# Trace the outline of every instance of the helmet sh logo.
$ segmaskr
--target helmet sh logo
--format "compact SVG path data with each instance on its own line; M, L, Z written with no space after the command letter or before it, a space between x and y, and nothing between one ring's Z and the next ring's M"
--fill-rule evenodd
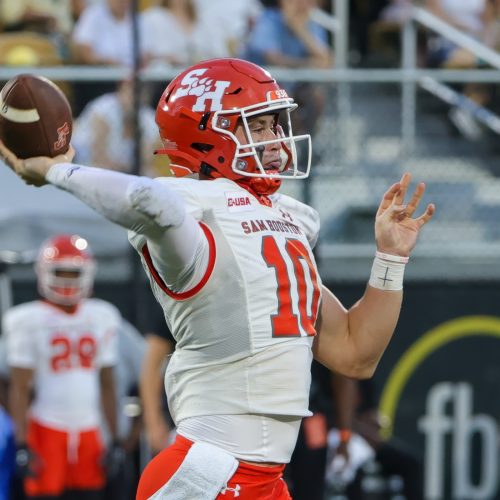
M178 89L173 97L175 99L186 96L197 96L198 98L191 110L196 112L217 111L222 109L222 99L225 89L230 85L230 81L223 81L219 80L214 82L214 80L206 77L200 78L208 69L202 68L193 70L186 74L181 82L182 86ZM211 105L207 109L207 101L210 101Z

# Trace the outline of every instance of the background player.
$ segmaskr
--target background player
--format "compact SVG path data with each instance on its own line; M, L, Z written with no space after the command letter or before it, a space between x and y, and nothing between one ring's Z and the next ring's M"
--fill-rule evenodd
M174 174L197 174L199 179L185 178L150 179L69 164L72 153L55 158L18 159L2 145L0 152L8 165L29 184L40 186L48 182L75 195L113 221L132 230L131 241L139 253L177 344L167 369L166 384L170 410L177 428L176 442L153 459L141 477L137 498L225 498L229 491L243 500L259 498L287 499L289 495L281 474L294 448L302 417L307 416L312 354L329 368L351 377L371 376L395 329L401 306L404 268L422 226L431 219L435 208L430 204L420 217L412 218L426 187L419 183L408 204L403 203L412 176L406 174L385 192L374 221L377 250L369 283L362 298L348 311L321 283L312 252L320 228L317 211L277 191L283 178L306 178L310 165L310 135L293 136L290 115L297 105L264 69L240 59L207 60L185 70L168 85L157 107L157 122ZM308 159L301 170L297 164L298 157ZM297 151L303 144L306 154Z
M149 311L149 324L145 334L146 347L140 375L140 393L142 405L143 421L147 442L151 456L163 450L168 445L175 433L167 407L164 386L164 378L166 365L174 347L174 341L165 324L163 313L160 319L156 309L160 309L155 301L155 309Z
M36 263L36 269L39 291L44 299L18 305L8 309L3 318L3 331L6 336L7 356L11 377L9 393L10 408L15 423L16 457L18 469L25 476L24 485L27 498L69 498L77 500L98 499L105 484L104 450L99 429L102 405L112 439L116 437L116 394L112 368L116 361L116 334L122 318L115 306L101 300L87 298L93 289L95 265L86 240L76 235L59 235L48 240L41 246ZM111 444L109 456L116 459L119 449Z

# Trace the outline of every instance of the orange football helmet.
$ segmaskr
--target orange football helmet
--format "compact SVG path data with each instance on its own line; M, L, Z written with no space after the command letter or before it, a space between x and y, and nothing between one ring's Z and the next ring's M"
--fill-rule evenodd
M282 179L295 179L308 177L311 160L311 135L293 136L290 113L298 107L266 70L250 62L233 58L223 58L203 61L185 70L168 85L159 101L156 112L156 118L164 148L156 153L169 155L172 174L178 176L201 173L211 178L224 177L249 185L259 194L269 194L278 188ZM248 122L252 117L269 114L275 115L275 139L253 143ZM281 168L267 171L261 161L262 149L273 142L281 145ZM305 154L300 156L307 166L302 170L298 169L297 141L305 141ZM242 144L233 133L240 124L244 130L247 143ZM283 121L283 127L279 124L278 117Z
M93 287L96 267L94 259L90 251L88 243L85 239L77 235L59 235L49 239L43 243L39 251L35 266L38 279L38 288L41 295L51 302L61 305L68 306L76 305L83 299L90 295Z

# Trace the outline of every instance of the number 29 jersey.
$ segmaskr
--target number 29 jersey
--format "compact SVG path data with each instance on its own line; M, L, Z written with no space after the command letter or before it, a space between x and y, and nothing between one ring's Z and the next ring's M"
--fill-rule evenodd
M164 283L149 254L146 238L131 233L130 240L140 254L155 295L163 308L168 325L176 340L176 349L168 365L165 382L170 411L176 424L186 417L220 414L252 414L307 416L310 379L311 350L321 295L321 283L312 251L319 231L318 213L310 207L285 195L272 195L272 206L262 205L252 194L228 179L201 181L191 179L160 178L157 182L164 182L183 198L188 213L198 220L208 241L208 267L197 284L176 294ZM199 259L192 263L194 267L207 259Z

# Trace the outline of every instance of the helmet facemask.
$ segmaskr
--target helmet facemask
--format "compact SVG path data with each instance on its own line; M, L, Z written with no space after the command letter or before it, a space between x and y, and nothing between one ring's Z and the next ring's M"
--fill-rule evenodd
M90 296L93 286L95 272L93 263L87 262L82 265L65 262L45 264L41 269L37 269L38 275L40 293L48 300L53 303L65 306L72 306L76 305L82 300ZM73 273L73 277L68 275Z
M96 268L95 261L88 251L87 243L84 239L77 236L69 236L63 235L50 240L43 245L39 253L35 267L38 279L38 288L41 295L50 302L63 306L75 306L82 300L90 296L92 292Z
M277 101L273 101L264 105L260 103L236 110L224 110L215 112L212 121L212 129L230 137L235 144L235 151L231 166L232 172L238 177L277 179L303 179L309 175L311 160L311 138L308 134L293 136L290 112L298 108L291 99L287 98ZM274 131L276 138L263 141L255 141L252 136L250 125L253 119L263 115L275 115ZM271 168L263 164L262 158L265 148L276 143L280 146L281 165L277 168ZM245 143L241 142L234 133L238 126L241 126L246 139ZM236 124L230 130L229 125L235 121L227 118L231 115L238 117ZM298 166L299 160L305 161L305 168L301 171ZM284 119L284 128L278 121L278 116ZM299 154L298 149L302 149L302 154ZM298 148L301 142L304 147Z

